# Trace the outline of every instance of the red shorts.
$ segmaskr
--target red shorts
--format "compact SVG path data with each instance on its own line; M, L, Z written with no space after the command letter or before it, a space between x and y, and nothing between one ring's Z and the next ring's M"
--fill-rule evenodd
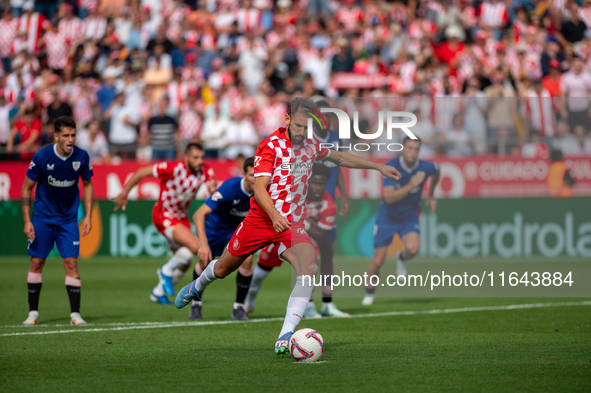
M188 217L182 219L168 218L164 217L163 212L154 210L152 216L152 222L158 231L160 233L167 239L170 244L175 244L174 240L166 233L168 228L172 228L180 223L189 229L191 229L191 226Z
M282 261L280 257L274 244L271 244L261 250L258 259L257 264L267 267L272 268L279 267L282 265ZM317 244L312 238L312 243L316 250L317 258L319 255Z
M285 231L280 233L276 232L271 221L268 217L264 217L252 209L234 233L228 245L228 250L231 255L238 257L252 255L258 250L268 246L271 244L275 245L274 251L278 256L294 244L305 243L312 244L312 241L304 229L303 225L292 224L291 230Z

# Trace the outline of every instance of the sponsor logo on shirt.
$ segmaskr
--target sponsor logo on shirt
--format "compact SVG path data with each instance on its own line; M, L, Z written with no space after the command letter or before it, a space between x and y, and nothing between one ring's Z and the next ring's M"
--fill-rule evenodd
M260 163L260 162L262 159L263 158L259 156L255 156L255 162L254 167L257 167Z
M55 164L47 164L47 170L50 171L50 170L54 170L54 168Z
M241 217L246 217L248 213L248 209L247 211L240 211L235 208L232 208L229 213L230 213L230 215Z
M234 199L233 201L233 205L236 205L240 203L240 199Z
M51 176L48 176L48 184L55 187L64 187L64 188L73 186L76 182L76 180L68 181L67 180L61 181L56 179Z

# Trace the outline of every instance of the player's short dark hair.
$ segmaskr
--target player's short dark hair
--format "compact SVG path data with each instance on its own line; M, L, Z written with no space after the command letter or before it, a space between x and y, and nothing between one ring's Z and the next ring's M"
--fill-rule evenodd
M250 157L246 158L243 164L243 170L246 174L248 168L251 167L255 168L254 167L254 157Z
M565 159L561 150L555 149L557 150L552 150L550 154L550 158L551 162L557 162L562 161Z
M406 136L403 141L402 145L404 146L408 141L415 141L420 143L418 144L422 144L422 142L421 138L417 137L415 138L417 139L413 139L408 136Z
M185 150L185 153L187 153L192 149L196 149L202 151L204 150L203 146L199 143L193 142L188 144Z
M290 112L290 116L293 117L297 113L301 111L305 111L311 109L314 111L318 111L318 107L316 103L312 99L304 97L296 97L291 100Z
M320 176L324 177L328 180L331 176L331 174L330 169L326 166L322 164L317 163L313 165L312 177L313 176Z
M76 123L74 119L68 116L61 116L55 120L53 124L55 133L58 133L62 131L64 127L70 128L74 128L72 129L76 130Z

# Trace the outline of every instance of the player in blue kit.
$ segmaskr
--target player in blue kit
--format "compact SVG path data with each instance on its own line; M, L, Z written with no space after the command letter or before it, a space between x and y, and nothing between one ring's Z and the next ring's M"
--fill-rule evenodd
M385 179L383 183L383 198L378 211L374 231L374 254L367 271L368 276L378 275L380 268L384 262L387 254L387 248L392 242L394 236L397 232L404 244L403 249L396 253L397 269L397 275L407 275L406 261L415 256L419 249L420 237L419 216L423 186L429 175L433 177L425 204L430 207L433 214L436 210L437 202L433 195L437 183L439 179L439 166L435 163L418 159L421 143L420 139L414 140L406 137L403 143L402 155L391 160L386 164L397 169L401 175L398 181ZM361 305L372 305L376 287L368 286Z
M71 325L87 325L80 315L80 293L81 281L77 266L80 244L80 232L77 219L80 199L78 178L83 180L84 202L86 215L83 221L82 236L86 236L91 231L91 219L93 199L92 168L87 152L75 146L76 136L76 123L72 118L64 116L54 120L54 144L46 147L37 152L32 159L25 177L21 197L24 220L24 232L29 240L28 255L32 257L27 280L28 288L29 315L22 325L32 326L38 324L38 309L39 297L42 284L42 271L47 257L52 250L55 244L62 258L66 272L65 283L70 302L71 312ZM36 197L32 217L30 213L31 193L36 183Z
M196 280L213 258L222 255L234 232L240 225L250 209L250 200L254 193L254 156L245 160L243 166L243 177L236 177L226 180L204 203L194 214L193 219L199 240L199 247L198 251L199 263L195 265L194 280ZM252 277L253 270L252 255L243 262L238 271L236 280L237 284L236 298L233 308L233 317L238 321L248 321L244 308L244 303ZM201 310L203 303L199 300L192 300L189 319L202 319Z

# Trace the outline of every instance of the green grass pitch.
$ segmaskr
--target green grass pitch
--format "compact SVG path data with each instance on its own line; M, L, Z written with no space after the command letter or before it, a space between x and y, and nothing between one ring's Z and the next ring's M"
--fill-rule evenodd
M156 281L156 269L164 261L151 259L99 258L80 262L82 281L82 316L92 325L85 328L69 327L69 308L61 260L48 260L44 273L40 307L40 326L32 328L18 327L28 315L26 281L28 258L0 258L0 392L7 392L210 392L242 391L371 392L415 391L482 392L530 391L539 392L591 392L591 305L563 306L450 313L382 316L368 318L305 320L298 327L310 327L319 331L325 339L326 350L319 364L298 364L289 357L279 358L274 353L273 346L281 326L290 289L290 269L285 266L273 272L261 289L253 319L276 318L271 321L206 325L172 325L188 321L188 310L152 304L148 296ZM590 299L490 298L377 298L374 307L361 307L359 298L340 298L335 300L340 308L353 314L430 310L554 302L578 302ZM204 321L229 321L235 293L235 275L213 284L205 294L203 311ZM12 333L59 332L39 335L12 335ZM159 322L156 328L145 322Z

